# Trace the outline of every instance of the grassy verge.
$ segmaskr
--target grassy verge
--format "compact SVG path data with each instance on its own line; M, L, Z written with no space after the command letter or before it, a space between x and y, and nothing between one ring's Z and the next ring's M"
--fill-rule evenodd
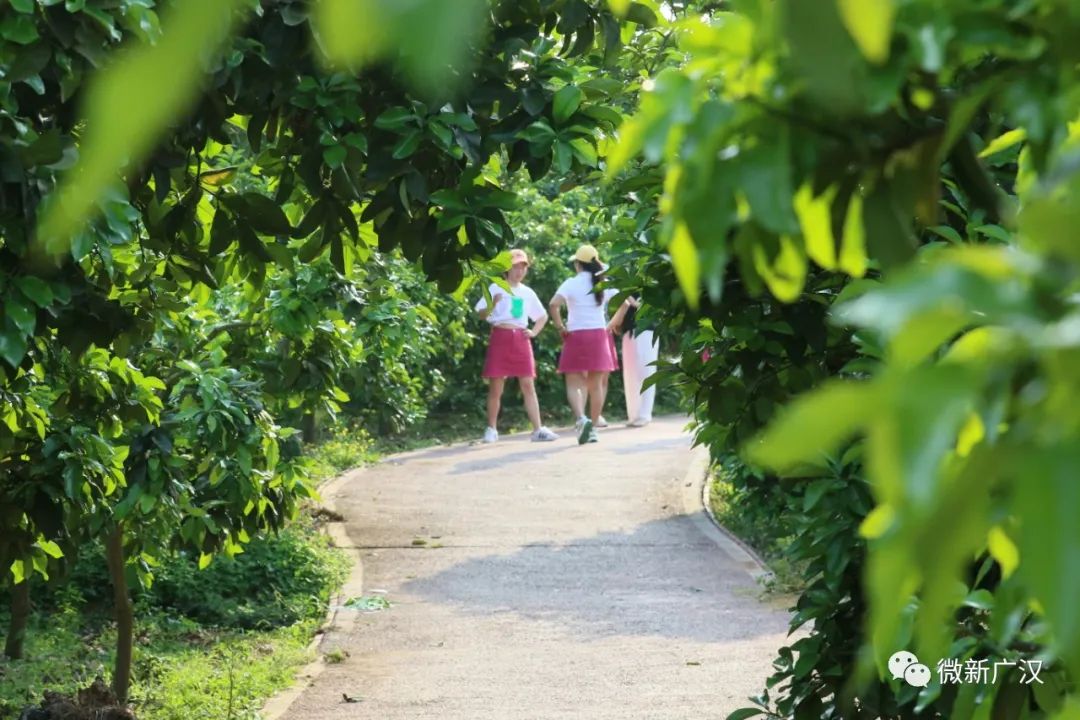
M167 615L159 613L139 618L139 637L135 652L131 701L139 720L188 720L195 718L254 720L266 699L291 684L295 670L313 658L308 645L319 622L307 621L275 630L242 632L210 629ZM16 718L23 707L38 704L45 689L74 695L78 689L88 686L94 678L110 676L116 631L105 616L91 617L72 611L35 619L29 630L25 661L0 660L0 718Z
M136 638L130 699L139 720L190 720L194 718L219 718L223 720L256 720L260 706L271 696L291 684L297 668L313 659L308 645L324 618L328 601L344 580L349 566L344 554L331 548L312 521L306 519L273 538L254 540L236 560L218 559L205 571L198 570L193 559L170 559L159 571L159 582L136 598ZM22 708L39 703L45 690L73 694L97 678L111 676L116 629L108 611L108 586L100 568L100 549L90 547L80 557L69 581L59 588L37 588L34 593L35 612L28 630L24 660L16 661L0 658L0 718L16 718ZM8 619L0 612L0 624Z
M722 464L711 477L709 487L709 499L712 511L723 526L750 546L761 557L772 572L772 577L763 583L767 593L779 595L796 594L803 589L803 568L789 559L785 551L792 539L781 519L784 508L777 506L765 490L746 482L747 478L741 475L743 468L736 464Z

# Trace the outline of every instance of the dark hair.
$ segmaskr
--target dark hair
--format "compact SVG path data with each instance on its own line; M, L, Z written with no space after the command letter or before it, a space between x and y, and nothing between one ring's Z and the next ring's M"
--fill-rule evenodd
M584 262L578 261L582 268L591 274L593 286L593 293L598 306L603 303L603 290L596 288L597 284L601 281L604 268L598 260L588 262Z
M630 305L624 315L622 326L622 332L627 333L631 335L635 335L636 323L636 315L639 308L635 305Z

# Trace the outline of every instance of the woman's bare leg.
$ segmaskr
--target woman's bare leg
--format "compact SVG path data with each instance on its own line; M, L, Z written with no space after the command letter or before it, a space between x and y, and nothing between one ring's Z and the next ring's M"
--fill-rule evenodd
M587 377L589 397L589 406L591 419L595 425L598 424L598 420L602 412L606 396L606 384L607 372L589 372Z
M519 384L523 397L526 410L534 431L540 429L541 425L541 418L534 378L528 377L518 377Z
M487 399L487 416L488 426L496 429L498 416L500 411L501 399L505 383L505 378L491 378L489 381L489 387Z
M567 398L573 413L575 421L584 416L585 412L585 397L587 382L586 373L569 372L565 374Z

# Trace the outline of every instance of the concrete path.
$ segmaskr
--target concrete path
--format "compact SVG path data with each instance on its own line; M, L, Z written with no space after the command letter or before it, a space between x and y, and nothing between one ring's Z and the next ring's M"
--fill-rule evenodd
M722 718L762 689L777 648L785 643L787 612L759 602L757 586L745 569L702 530L707 520L686 479L691 462L690 442L681 419L665 419L642 429L615 427L601 432L601 443L579 447L568 435L555 443L535 444L520 435L490 446L462 446L418 452L349 475L331 491L334 508L345 516L348 535L363 560L363 595L386 597L391 606L375 613L341 609L320 648L324 654L339 648L349 654L343 663L327 665L286 711L285 720L441 720L582 718L592 720Z

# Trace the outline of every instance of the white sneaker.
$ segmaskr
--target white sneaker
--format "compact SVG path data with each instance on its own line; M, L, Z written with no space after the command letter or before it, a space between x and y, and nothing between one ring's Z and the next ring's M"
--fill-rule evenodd
M492 443L497 442L499 437L496 429L492 427L487 427L484 432L483 441L485 443Z
M558 439L559 435L555 433L546 427L542 427L532 433L531 438L532 442L538 442L553 441Z
M643 427L647 425L651 422L651 419L641 418L637 418L632 421L628 423L628 426L634 428L639 428Z
M603 417L605 416L600 415L596 424L596 428L605 428L609 427L609 422Z
M576 430L578 437L578 441L579 445L594 441L589 438L596 437L596 432L591 421L585 418L582 418L581 423L577 426Z

